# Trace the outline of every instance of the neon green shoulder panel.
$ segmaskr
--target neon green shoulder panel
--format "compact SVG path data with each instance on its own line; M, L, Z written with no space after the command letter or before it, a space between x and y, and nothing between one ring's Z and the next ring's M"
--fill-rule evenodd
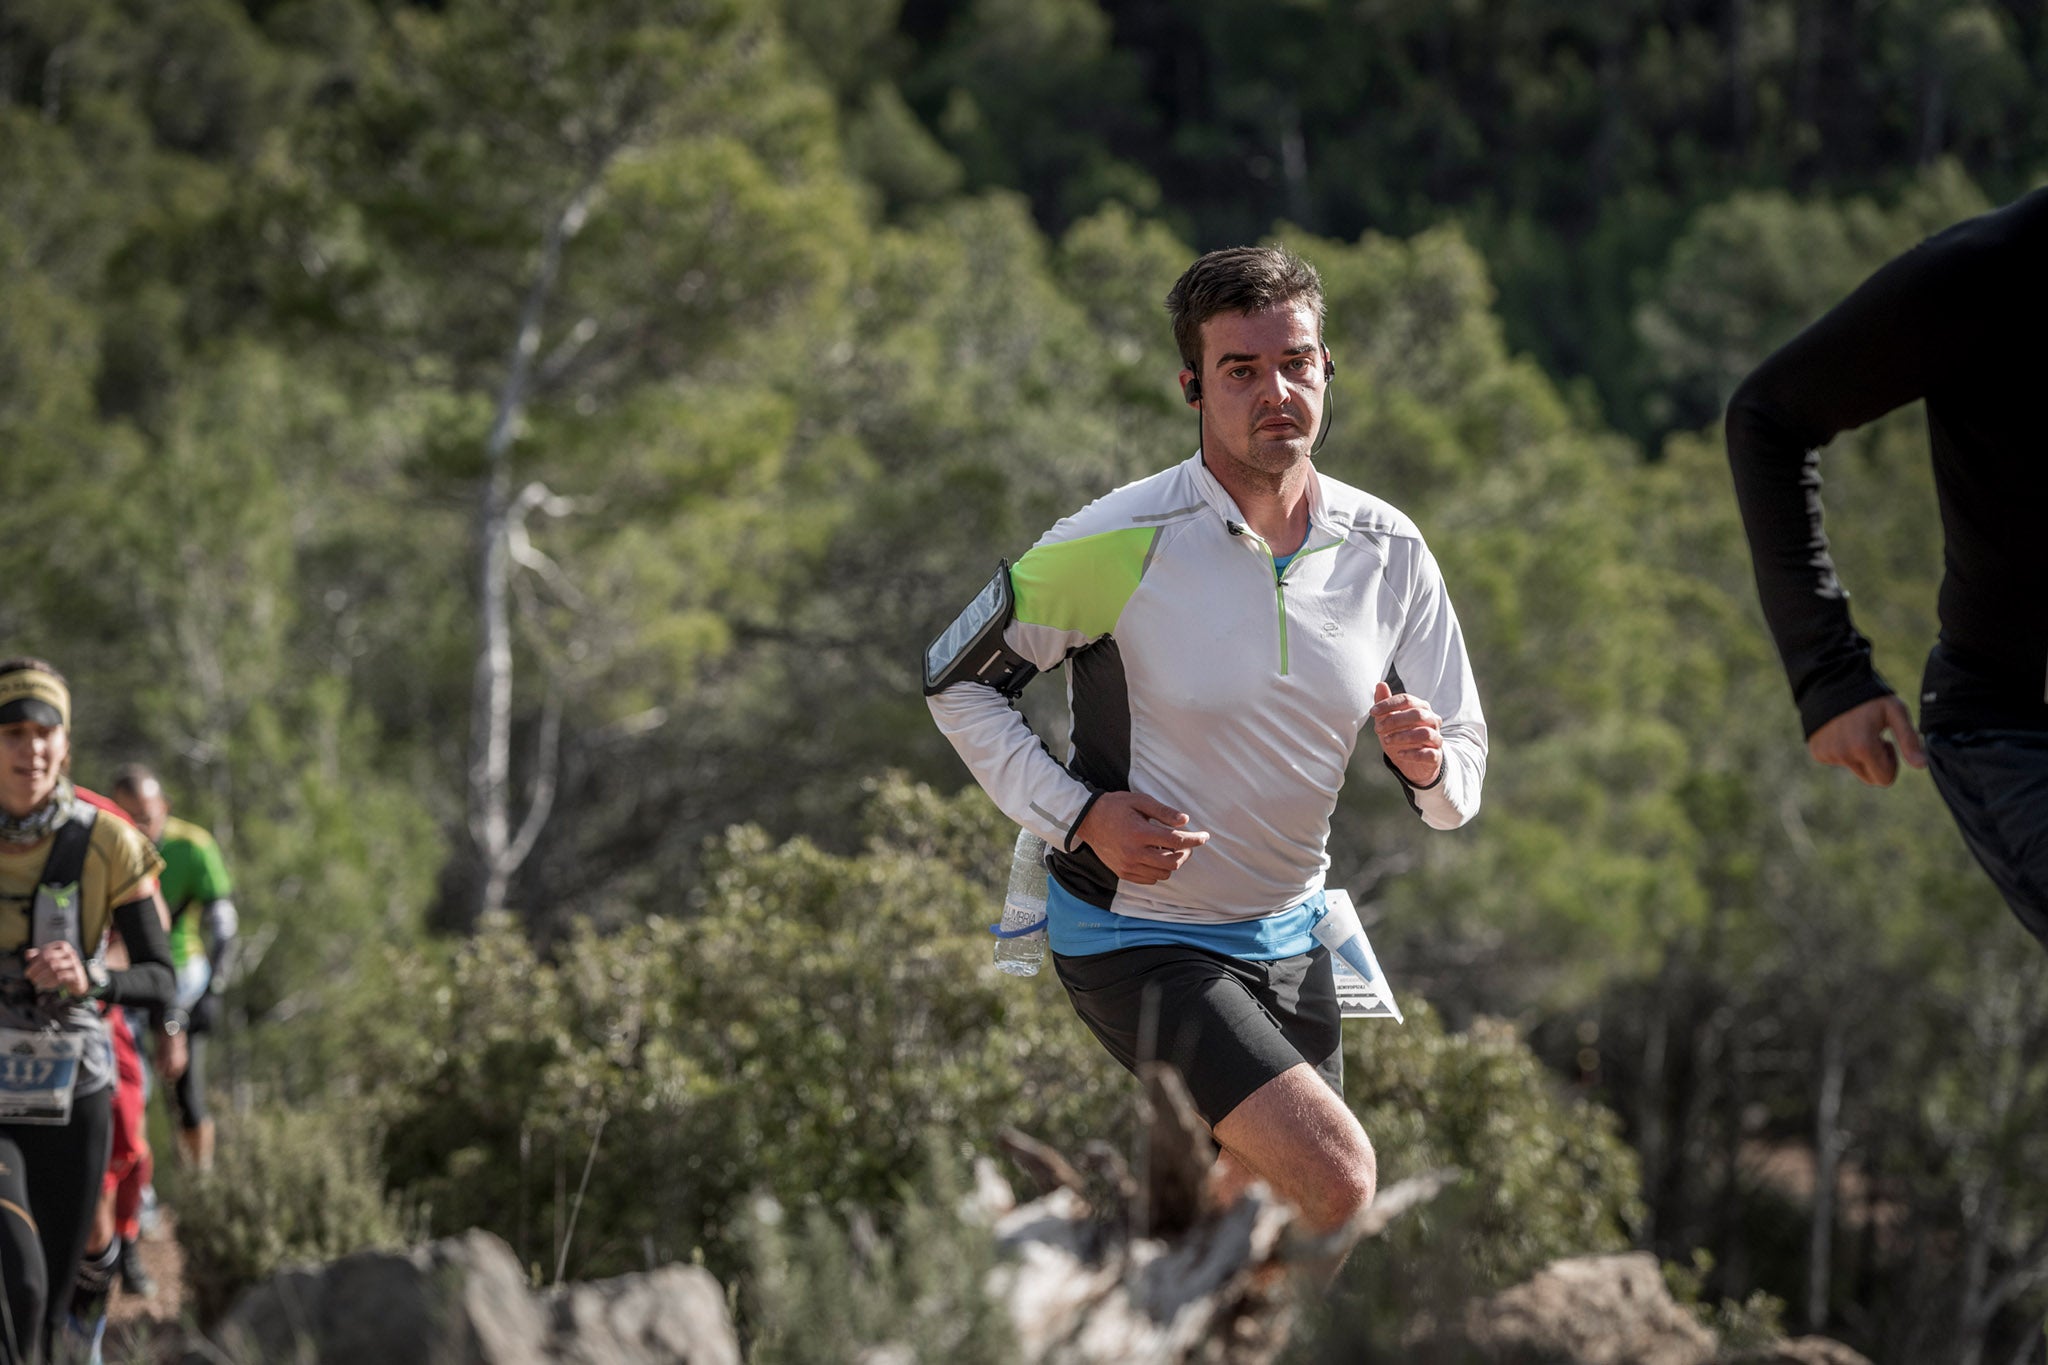
M1096 635L1110 633L1139 583L1160 527L1133 527L1033 547L1010 569L1015 603L1015 617L1019 622Z

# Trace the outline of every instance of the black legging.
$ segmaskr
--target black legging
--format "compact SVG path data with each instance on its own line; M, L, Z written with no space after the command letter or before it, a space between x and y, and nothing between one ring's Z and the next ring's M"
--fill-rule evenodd
M171 1087L181 1127L189 1131L201 1127L207 1119L203 1060L206 1049L205 1038L212 1030L219 1013L217 996L206 994L189 1014L185 1035L187 1042L187 1067Z
M75 1099L69 1123L62 1125L0 1125L0 1274L5 1281L4 1318L0 1318L0 1362L10 1365L45 1359L67 1312L76 1270L86 1245L110 1153L112 1087Z
M173 1089L181 1125L188 1130L199 1128L206 1121L205 1090L202 1064L205 1049L204 1034L196 1031L187 1034L187 1067L174 1084Z

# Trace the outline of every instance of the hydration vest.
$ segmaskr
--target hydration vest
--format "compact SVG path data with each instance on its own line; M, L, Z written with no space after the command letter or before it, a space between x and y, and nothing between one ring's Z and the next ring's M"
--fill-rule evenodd
M82 799L76 803L71 817L54 831L51 847L38 882L31 910L30 946L39 946L62 938L72 943L84 958L92 955L84 939L80 911L81 882L93 831L100 811Z

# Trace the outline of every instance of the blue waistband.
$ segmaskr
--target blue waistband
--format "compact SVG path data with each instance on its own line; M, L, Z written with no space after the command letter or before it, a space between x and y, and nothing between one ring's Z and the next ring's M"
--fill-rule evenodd
M1177 922L1125 916L1087 903L1064 888L1055 876L1048 879L1048 941L1053 951L1063 956L1085 956L1141 946L1187 945L1238 959L1266 961L1306 954L1318 946L1311 929L1328 911L1320 888L1293 907L1270 915L1239 921Z

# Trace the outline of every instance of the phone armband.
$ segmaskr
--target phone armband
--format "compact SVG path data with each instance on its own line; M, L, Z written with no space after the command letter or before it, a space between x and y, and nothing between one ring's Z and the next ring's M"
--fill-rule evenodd
M1039 669L1008 646L1003 635L1015 612L1008 562L1004 560L988 583L967 607L925 650L923 665L923 691L929 697L961 682L986 684L1006 696L1016 697Z

